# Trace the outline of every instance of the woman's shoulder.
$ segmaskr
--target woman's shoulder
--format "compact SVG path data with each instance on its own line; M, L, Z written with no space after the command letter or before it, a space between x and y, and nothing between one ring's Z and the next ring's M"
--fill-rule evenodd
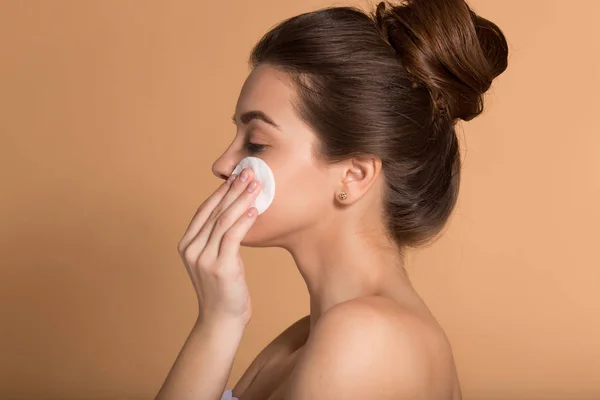
M425 310L418 310L404 305L391 298L382 296L366 296L339 303L328 310L320 317L315 326L315 336L320 334L322 340L340 340L342 335L346 340L366 340L381 339L385 345L391 346L390 350L408 345L413 349L425 346L423 350L429 349L433 346L446 345L447 341L445 334L435 319Z
M361 330L363 332L382 334L387 332L396 334L400 332L406 334L417 333L419 337L424 337L430 339L441 339L445 337L439 325L426 308L416 307L412 304L404 304L392 298L378 295L373 295L356 298L336 304L325 312L319 319L315 327L315 332L319 329L334 333L340 331L339 325L355 327L368 323L373 331Z
M341 397L363 395L367 398L379 394L385 399L385 394L404 395L409 396L427 393L432 395L451 390L455 382L453 362L450 347L443 332L436 322L423 313L402 305L394 300L383 296L367 296L346 301L329 308L317 321L290 380L289 393L290 399L301 398L315 390L322 391L325 399L328 395ZM431 387L435 380L437 387ZM400 388L397 382L403 382Z

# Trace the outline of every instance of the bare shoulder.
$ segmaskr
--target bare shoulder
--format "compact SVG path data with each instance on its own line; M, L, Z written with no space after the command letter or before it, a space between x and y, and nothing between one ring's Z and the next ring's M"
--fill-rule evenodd
M347 301L334 306L320 317L291 376L285 400L325 399L330 398L359 399L369 398L388 399L441 398L452 399L455 379L451 349L442 330L434 321L403 308L393 300L378 296L372 296Z

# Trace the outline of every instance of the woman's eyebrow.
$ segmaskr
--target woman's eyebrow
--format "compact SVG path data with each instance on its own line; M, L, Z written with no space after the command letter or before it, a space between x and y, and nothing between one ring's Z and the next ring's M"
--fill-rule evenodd
M258 119L263 121L281 131L281 129L279 125L275 123L272 119L263 112L258 110L251 110L253 111L248 111L242 114L240 118L242 124L247 124L254 119ZM237 124L235 113L232 118L233 124Z

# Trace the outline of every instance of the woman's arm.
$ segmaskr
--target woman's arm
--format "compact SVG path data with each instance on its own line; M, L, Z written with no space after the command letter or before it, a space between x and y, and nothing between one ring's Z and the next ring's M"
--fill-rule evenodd
M156 400L220 400L230 372L234 358L245 328L251 317L251 303L245 276L243 261L239 253L241 242L256 219L257 209L251 205L260 190L260 183L254 180L254 172L246 167L238 180L234 174L214 192L199 208L178 245L178 250L198 296L199 316L181 351L157 396Z
M226 385L236 353L242 337L244 328L241 324L208 321L204 323L199 319L194 326L167 377L160 390L155 400L184 400L188 399L201 400L220 400Z

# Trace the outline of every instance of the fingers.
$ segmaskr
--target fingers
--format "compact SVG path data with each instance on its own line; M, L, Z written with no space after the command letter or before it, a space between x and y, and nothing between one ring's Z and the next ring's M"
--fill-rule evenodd
M238 237L240 231L244 235L252 224L247 222L253 221L258 213L256 207L251 207L252 203L260 192L261 188L258 181L252 190L252 183L250 183L240 196L218 217L210 234L204 250L209 259L219 257L223 254L224 241L228 242L227 246L239 249L239 241L236 245L232 243L239 239L240 243L244 236Z
M254 176L251 170L247 168L248 178L244 181L239 177L232 182L229 189L218 204L214 207L208 218L201 227L198 233L192 240L185 251L189 258L188 262L195 262L192 258L199 257L200 253L205 251L205 247L218 220L219 222L219 230L226 226L231 226L244 211L243 209L233 221L230 213L223 217L224 212L240 197L240 194L244 193L245 198L253 194L246 191L248 184L252 182ZM216 258L218 251L217 245L210 254L215 258L208 257L207 253L204 254L204 259L212 260ZM252 200L251 199L246 208L249 208Z
M249 168L243 170L239 176L233 181L229 190L225 195L221 201L213 210L209 218L209 223L212 219L213 223L225 210L229 208L232 203L240 196L248 186L254 179L254 172ZM244 181L244 174L246 174L246 177Z
M218 257L226 259L234 259L239 253L241 242L244 238L256 219L258 212L255 207L251 207L248 211L244 212L240 218L222 235L220 242L220 247L218 251ZM226 266L230 265L233 266L237 264L231 263L225 263ZM211 241L213 240L211 236Z
M196 213L192 219L182 238L180 240L178 244L178 250L181 255L185 250L209 218L214 209L221 201L230 189L233 175L226 181L209 197L200 205Z

